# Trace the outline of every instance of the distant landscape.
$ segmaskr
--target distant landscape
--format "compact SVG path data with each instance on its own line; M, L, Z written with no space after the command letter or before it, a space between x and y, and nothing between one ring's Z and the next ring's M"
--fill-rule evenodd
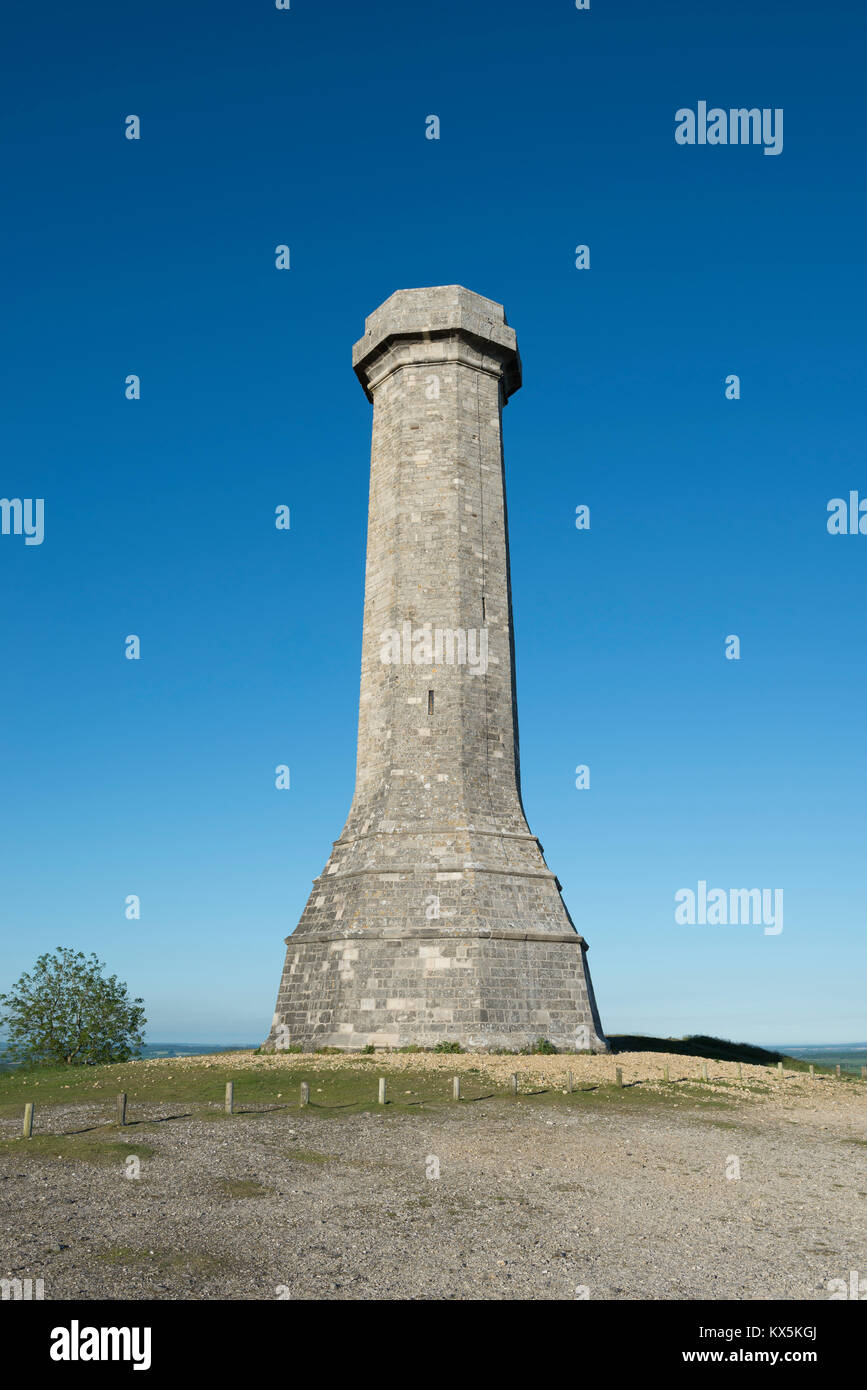
M245 1043L221 1044L213 1043L159 1043L145 1044L141 1051L141 1058L146 1060L156 1058L189 1057L207 1055L223 1052L252 1050L260 1045L256 1043ZM9 1065L4 1056L5 1041L0 1038L0 1071L9 1070Z
M225 1044L194 1043L194 1044L164 1042L147 1044L142 1049L142 1058L147 1059L158 1057L178 1057L208 1055L221 1052L253 1050L261 1044L257 1042Z
M850 1043L844 1044L810 1045L778 1044L776 1049L802 1061L824 1066L833 1066L840 1064L845 1069L857 1071L867 1063L867 1043Z

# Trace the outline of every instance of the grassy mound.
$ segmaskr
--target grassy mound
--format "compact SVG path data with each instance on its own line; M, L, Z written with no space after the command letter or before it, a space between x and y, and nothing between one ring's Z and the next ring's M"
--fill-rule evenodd
M746 1063L754 1065L773 1065L783 1060L790 1069L807 1069L806 1065L779 1052L743 1042L737 1042L705 1035L689 1035L680 1039L648 1037L640 1035L615 1035L608 1038L614 1052L653 1052L695 1056L708 1059Z

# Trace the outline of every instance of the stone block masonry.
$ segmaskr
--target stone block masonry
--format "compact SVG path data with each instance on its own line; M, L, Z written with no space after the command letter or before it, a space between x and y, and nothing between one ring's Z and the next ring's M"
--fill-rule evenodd
M516 340L500 305L457 286L397 291L366 321L364 337L353 347L354 368L374 408L356 786L348 818L288 945L268 1048L396 1046L454 1041L471 1048L519 1047L544 1036L559 1047L607 1051L587 966L585 941L576 931L521 804L507 523L501 425L502 408L522 381Z

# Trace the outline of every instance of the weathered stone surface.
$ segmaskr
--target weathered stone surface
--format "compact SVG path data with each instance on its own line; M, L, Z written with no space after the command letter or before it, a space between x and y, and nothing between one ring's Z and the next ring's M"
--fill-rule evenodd
M366 333L353 349L353 364L374 409L356 789L347 821L288 946L269 1047L430 1044L448 1040L474 1047L518 1047L543 1035L560 1047L607 1049L586 965L586 944L577 933L521 807L501 410L522 380L516 340L500 305L457 286L398 291L366 320Z

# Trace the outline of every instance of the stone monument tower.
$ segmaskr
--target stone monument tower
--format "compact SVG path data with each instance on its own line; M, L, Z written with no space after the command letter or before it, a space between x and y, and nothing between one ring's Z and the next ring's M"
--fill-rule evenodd
M560 1048L607 1050L586 962L586 943L576 931L524 813L520 794L510 582L501 426L502 407L522 383L516 339L500 305L456 285L397 291L366 320L365 335L353 348L353 368L374 407L356 785L348 818L288 945L268 1048L456 1043L472 1048L517 1048L544 1036Z

